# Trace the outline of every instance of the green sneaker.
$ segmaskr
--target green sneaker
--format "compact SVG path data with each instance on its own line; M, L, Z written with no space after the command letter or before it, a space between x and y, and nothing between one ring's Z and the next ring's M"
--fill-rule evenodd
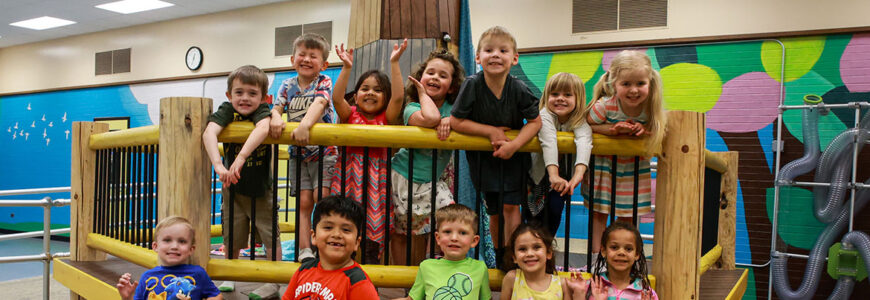
M217 288L222 292L233 292L235 288L235 285L233 281L225 281Z
M266 283L248 294L249 299L258 300L274 298L278 296L279 286L275 283Z

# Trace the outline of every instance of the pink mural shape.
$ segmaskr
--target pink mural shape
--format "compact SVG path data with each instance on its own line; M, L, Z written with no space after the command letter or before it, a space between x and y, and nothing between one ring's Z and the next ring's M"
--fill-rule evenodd
M626 49L620 49L618 50L611 50L605 51L603 52L602 63L602 68L606 71L608 70L613 59L617 54ZM647 52L647 48L638 48L636 49L627 49L645 53ZM595 79L597 83L597 81L599 79Z
M870 92L870 72L867 71L870 69L870 60L867 59L868 54L870 54L870 34L855 34L844 50L840 62L840 72L843 82L850 92Z
M780 83L763 72L750 72L734 78L723 85L723 91L718 101L711 110L706 113L707 121L707 127L722 132L733 132L733 133L758 131L771 123L777 116L780 99Z

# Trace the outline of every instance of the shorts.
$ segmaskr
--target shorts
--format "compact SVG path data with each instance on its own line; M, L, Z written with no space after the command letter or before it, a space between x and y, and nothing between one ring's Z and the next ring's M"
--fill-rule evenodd
M432 186L432 182L422 183L418 183L414 182L412 186L413 190L412 216L411 233L417 235L421 235L430 232L431 200ZM408 186L409 180L394 170L391 172L392 186L393 214L394 233L401 234L405 234L408 226ZM435 185L436 189L436 210L454 203L452 192L450 191L446 182L439 179Z
M488 215L501 215L501 212L498 206L499 192L483 192L483 196L485 201L486 207L486 211ZM503 197L502 204L507 205L520 205L524 197L523 196L522 191L503 191Z
M315 161L307 162L302 160L301 167L301 180L299 186L302 190L313 190L320 187L330 187L332 178L334 173L337 160L337 155L328 155L321 157L322 161L323 171L320 183L317 176L319 162ZM292 195L298 195L296 166L297 160L295 159L290 159L289 176L291 191Z
M233 243L232 247L233 251L237 251L250 245L248 237L251 231L250 225L251 217L251 200L255 201L256 205L255 210L255 223L256 229L254 239L263 243L266 248L271 249L273 242L273 224L277 225L275 217L276 213L273 209L273 197L271 189L267 189L265 194L260 197L251 197L235 193L233 197L233 214L232 218L233 226L232 232L233 236ZM227 220L230 220L229 204L230 204L229 190L225 188L222 192L223 201L221 207L222 216L227 216L222 221L224 245L228 245L230 232Z

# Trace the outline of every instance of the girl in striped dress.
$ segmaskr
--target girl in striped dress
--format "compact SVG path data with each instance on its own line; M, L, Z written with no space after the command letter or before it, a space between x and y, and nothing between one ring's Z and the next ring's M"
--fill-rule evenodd
M369 148L367 154L364 147L346 147L345 159L339 159L332 179L331 194L343 196L364 204L366 212L366 220L363 264L378 264L384 248L384 235L386 231L386 205L389 205L386 193L386 185L388 173L386 163L388 158L386 148ZM350 106L343 96L348 83L353 63L353 50L336 47L337 54L344 64L334 88L333 101L340 123L378 125L399 124L398 117L402 109L402 99L404 95L401 78L401 73L398 63L400 57L407 46L407 39L403 42L395 45L390 58L391 63L392 83L387 75L378 70L369 70L360 75L353 92L354 106ZM342 173L345 178L342 183Z
M665 115L663 106L662 83L659 73L651 66L650 58L641 52L625 50L614 57L609 68L596 84L593 91L593 100L587 108L587 121L594 133L615 136L619 135L637 138L647 137L647 149L652 149L654 145L660 144L664 133ZM588 188L582 188L587 206L594 202L590 210L594 211L592 239L593 257L597 257L597 253L601 246L600 241L613 205L616 216L630 223L632 218L635 184L635 157L627 156L593 155L593 164L589 164L593 172L586 181L593 186L593 195L588 195ZM649 157L640 157L638 163L637 180L638 202L638 216L651 212L651 182Z

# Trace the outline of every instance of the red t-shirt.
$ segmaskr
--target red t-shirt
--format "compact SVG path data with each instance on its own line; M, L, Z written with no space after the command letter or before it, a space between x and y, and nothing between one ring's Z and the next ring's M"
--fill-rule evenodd
M359 264L355 262L350 266L337 270L329 271L322 268L318 259L308 259L302 263L299 269L294 274L281 300L291 300L295 299L306 300L344 300L351 299L356 300L379 299L377 291L365 272L360 268Z

